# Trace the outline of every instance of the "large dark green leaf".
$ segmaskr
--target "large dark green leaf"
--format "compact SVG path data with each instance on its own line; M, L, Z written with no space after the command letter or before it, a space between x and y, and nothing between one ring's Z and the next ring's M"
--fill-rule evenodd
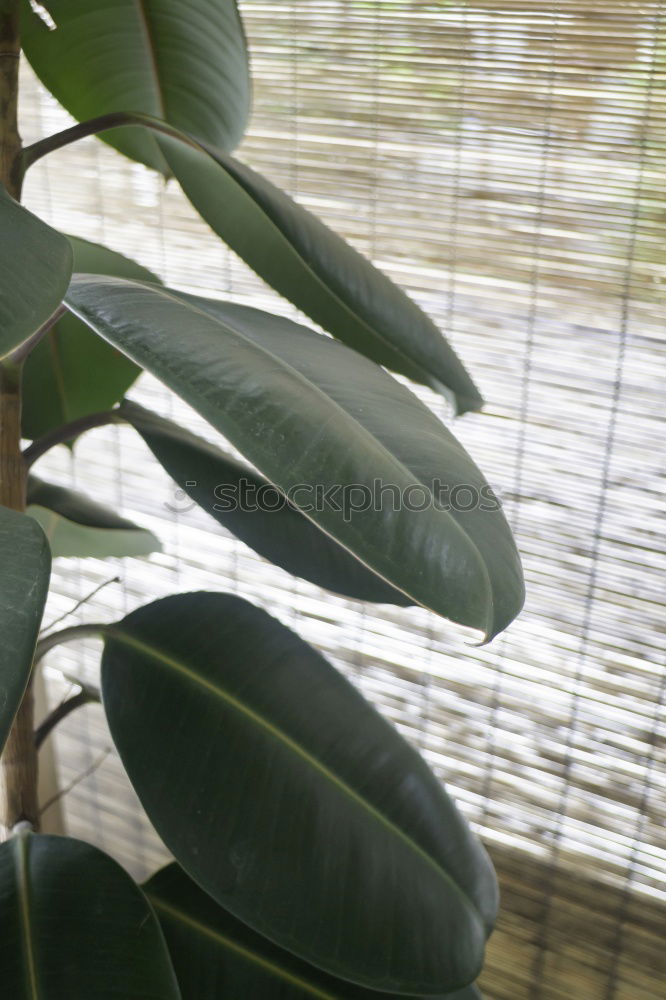
M285 320L253 309L200 299L116 279L76 276L66 297L70 308L106 338L155 375L193 406L316 523L381 577L417 603L493 637L513 619L523 604L523 587L520 563L509 528L481 473L459 443L415 396L375 365L339 343ZM463 493L477 497L472 510L443 509L448 500ZM360 510L345 510L340 487L353 485Z
M44 84L73 116L80 121L110 112L127 111L146 112L226 149L233 149L243 135L249 112L250 88L245 37L235 0L44 0L43 4L57 27L52 31L40 16L32 11L29 0L23 0L22 44L29 61ZM118 130L104 138L126 155L164 172L168 169L152 133L135 128Z
M43 222L11 198L0 184L0 360L20 346L50 318L62 301L72 273L72 250L66 238Z
M111 407L121 399L135 380L140 371L127 357L92 334L87 326L68 313L49 332L30 354L24 368L22 428L25 438L36 438L65 423ZM152 272L124 256L92 242L69 236L73 251L73 271L108 275L151 282L159 280Z
M42 618L50 577L50 556L47 541L41 529L31 518L0 506L0 754L4 745L13 720L22 698L29 676L36 642Z
M201 593L171 597L142 608L107 630L102 665L103 699L111 731L131 780L151 820L178 862L210 895L256 931L329 973L379 991L434 994L457 989L474 981L482 963L485 939L496 914L497 890L491 863L447 794L419 756L328 662L286 627L236 596Z
M331 976L300 960L256 933L218 905L189 879L178 865L172 863L152 877L143 888L154 908L164 932L179 983L183 1000L277 1000L382 1000L396 995L368 990ZM481 1000L478 990L472 986L445 996L447 1000Z
M449 396L458 413L481 408L482 398L451 346L426 314L380 271L341 238L275 186L248 167L217 150L191 145L173 137L159 136L159 141L169 164L188 198L216 233L268 283L329 332L373 360Z
M152 532L142 528L75 491L41 481L35 477L31 477L28 486L28 512L41 526L48 539L53 557L91 557L102 558L113 557L142 556L161 550L160 542Z
M0 973L3 999L25 1000L179 1000L180 994L160 927L144 895L123 870L105 854L90 846L74 839L23 833L0 846Z
M139 433L160 463L184 491L219 523L265 558L289 572L342 595L360 600L406 605L410 600L376 576L293 506L266 480L245 464L230 457L211 444L170 421L160 417L131 402L124 402L119 412Z

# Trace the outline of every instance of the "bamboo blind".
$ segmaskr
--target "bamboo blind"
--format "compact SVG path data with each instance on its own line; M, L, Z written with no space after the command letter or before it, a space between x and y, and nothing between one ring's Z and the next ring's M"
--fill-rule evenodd
M483 985L489 1000L656 1000L663 996L666 895L664 645L663 429L666 250L666 42L661 3L581 0L454 3L395 0L243 0L253 59L256 109L242 155L347 236L416 297L441 325L474 373L488 402L485 414L465 416L454 428L503 497L524 557L529 597L522 618L488 648L471 648L462 633L421 610L366 606L330 596L271 567L177 500L165 475L127 430L100 430L81 442L75 467L64 450L47 461L53 477L83 486L161 534L166 551L145 561L61 563L50 613L54 618L116 571L123 582L108 586L72 619L111 618L157 595L195 588L232 589L263 605L324 651L420 749L450 787L494 854L503 889L503 914L491 944ZM55 224L134 255L174 284L292 313L213 238L175 190L91 140L41 164L29 178L27 201ZM63 800L69 830L109 849L138 876L153 869L163 856L112 753L98 708L89 708L70 719L55 743L62 782L77 783ZM63 126L67 119L25 70L23 118L26 139ZM52 699L66 691L62 673L96 674L93 645L67 649L49 661ZM138 399L201 430L201 422L148 378L134 391ZM421 394L443 419L450 418L443 403L424 390Z

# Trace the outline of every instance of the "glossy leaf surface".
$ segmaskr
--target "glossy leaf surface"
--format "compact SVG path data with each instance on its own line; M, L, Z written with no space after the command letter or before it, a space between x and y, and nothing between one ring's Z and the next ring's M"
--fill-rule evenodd
M31 476L28 486L28 512L41 526L48 539L53 557L89 557L104 558L111 557L144 556L161 549L160 543L153 533L120 516L84 495L72 490L44 482Z
M72 310L144 368L148 369L195 408L316 523L382 578L423 606L492 637L515 617L523 602L522 570L509 527L482 475L462 446L414 395L375 365L344 346L282 318L245 307L196 298L115 279L76 276L66 299ZM478 499L470 511L450 506L449 497L464 490ZM360 509L350 512L341 489L355 487L352 499Z
M80 0L47 0L43 4L56 26L54 31L32 10L29 0L23 0L22 44L28 59L45 86L79 122L110 112L129 111L149 113L222 148L232 150L244 132L251 104L246 41L235 0ZM153 134L143 129L124 128L104 136L105 140L130 157L166 173L168 168Z
M141 608L107 630L102 665L103 699L111 732L130 778L154 826L178 862L216 900L259 933L330 973L373 989L416 994L448 992L473 982L480 969L486 936L496 915L497 891L491 863L449 797L420 757L332 666L291 631L259 609L232 595L198 593L171 597Z
M482 398L455 352L429 317L394 283L340 237L274 185L242 163L214 149L196 147L171 137L158 137L168 163L190 201L211 227L260 277L331 334L378 363L429 386L449 397L458 413L481 408Z
M122 398L140 373L140 369L124 355L91 333L88 327L70 314L65 314L32 351L24 367L22 428L25 438L35 438L60 425L90 414L111 408ZM122 255L92 242L69 236L69 242L73 248L73 271L107 275L158 283L158 278L147 269Z
M324 973L259 935L218 905L191 880L177 864L170 864L145 883L144 890L156 913L164 932L184 1000L228 1000L276 1000L367 1000L396 999L395 995L368 990ZM438 1000L481 1000L477 987L471 986L452 994L440 995ZM416 1000L404 995L402 1000Z
M25 834L16 836L0 846L0 980L6 1000L141 1000L180 1000L180 994L160 927L142 892L114 861L97 849L71 838Z
M359 600L406 605L410 600L376 576L293 506L266 480L243 463L227 455L218 448L174 423L149 412L135 403L125 402L119 411L142 437L154 455L180 488L220 524L266 559L293 574L336 593Z
M20 346L48 320L62 302L72 273L72 250L66 238L12 199L0 184L0 360Z
M50 553L44 533L34 521L25 515L0 506L0 753L3 747L22 698L30 673L35 646L42 619L50 577Z

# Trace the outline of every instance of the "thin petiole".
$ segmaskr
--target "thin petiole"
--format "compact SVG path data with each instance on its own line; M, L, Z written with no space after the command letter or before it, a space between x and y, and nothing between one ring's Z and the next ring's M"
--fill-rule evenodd
M120 127L135 126L144 127L182 141L197 148L204 148L202 143L158 118L141 113L131 112L113 112L76 125L60 132L37 141L25 147L22 153L22 167L23 173L44 156L81 139Z
M28 469L41 457L52 448L60 444L73 440L85 431L111 424L123 422L120 410L109 410L88 415L77 419L52 430L36 440L24 450L23 457Z
M79 693L65 700L54 709L34 731L35 747L38 751L45 740L54 728L72 712L88 704L100 702L101 698L99 693L85 686Z
M36 666L50 650L59 645L85 638L102 638L109 627L106 623L91 623L72 626L44 637L37 642L33 663Z

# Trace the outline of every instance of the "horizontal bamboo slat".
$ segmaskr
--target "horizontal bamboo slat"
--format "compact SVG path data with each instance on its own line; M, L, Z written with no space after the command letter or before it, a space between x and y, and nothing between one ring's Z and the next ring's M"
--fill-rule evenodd
M467 416L454 427L503 498L523 554L529 596L522 618L489 647L471 648L462 634L418 609L362 606L321 592L264 563L193 509L174 516L165 506L174 496L169 481L128 431L104 430L80 442L75 472L66 454L54 454L47 465L58 481L78 483L153 529L165 540L165 554L112 567L93 561L56 567L53 617L117 571L123 586L108 587L81 612L88 619L117 616L155 596L194 588L230 589L260 603L324 651L422 751L482 834L498 867L504 902L483 980L487 1000L662 1000L666 919L666 724L664 664L664 579L666 564L663 429L666 311L666 36L663 3L611 0L427 2L416 0L243 0L256 82L253 120L241 154L363 250L410 292L444 329L477 379L487 401L485 414ZM54 224L132 254L176 285L295 315L214 239L176 190L90 140L40 164L27 180L27 201ZM162 855L113 753L94 769L109 741L98 708L69 719L57 743L63 782L94 768L65 798L70 830L111 850L138 876L156 867ZM67 119L25 72L23 118L25 139L63 127ZM64 690L57 669L96 676L94 646L67 649L49 665L53 698ZM204 432L204 424L148 378L136 392L143 402ZM427 390L417 390L441 418L451 419L445 404Z

